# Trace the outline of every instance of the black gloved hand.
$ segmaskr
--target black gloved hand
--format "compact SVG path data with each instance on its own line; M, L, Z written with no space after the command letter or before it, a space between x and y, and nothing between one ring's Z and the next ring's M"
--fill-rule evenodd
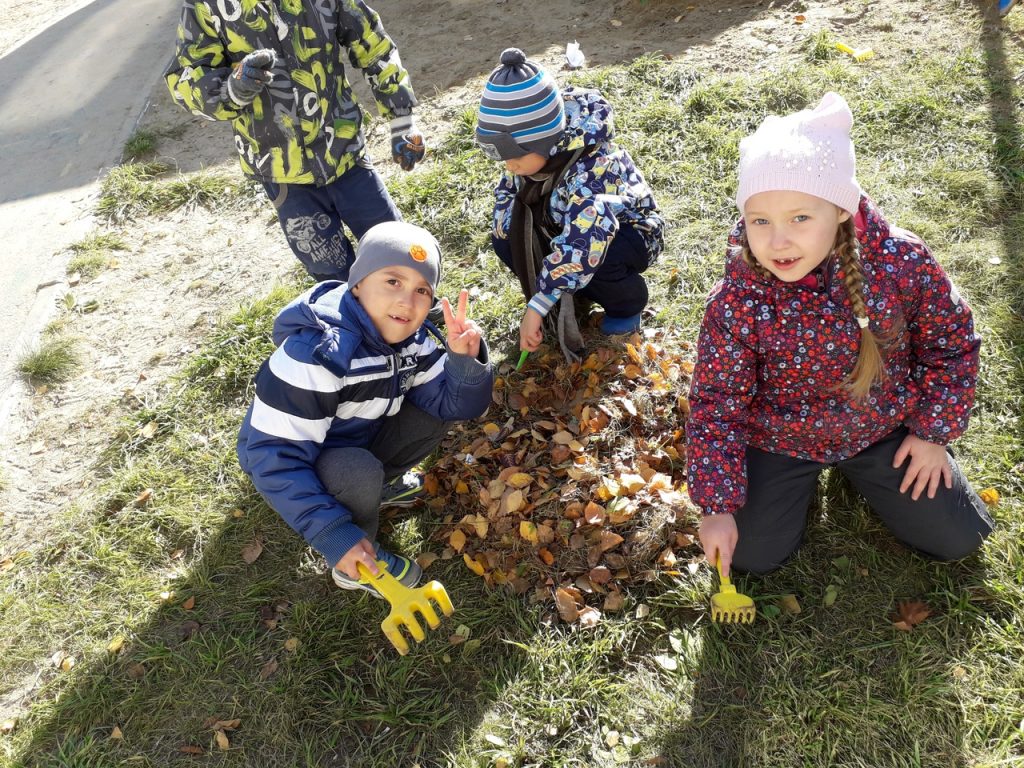
M273 79L272 68L276 62L276 53L270 49L261 49L252 52L245 56L243 60L236 65L228 80L228 94L231 100L241 106L246 106L252 103L255 98Z

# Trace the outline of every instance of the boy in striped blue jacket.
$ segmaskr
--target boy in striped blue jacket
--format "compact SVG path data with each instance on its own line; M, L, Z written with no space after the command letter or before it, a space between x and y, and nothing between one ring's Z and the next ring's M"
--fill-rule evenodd
M442 335L427 319L440 274L440 252L437 242L425 229L403 222L385 222L370 229L359 242L348 282L322 281L287 306L274 321L274 340L278 347L256 374L256 396L243 421L237 447L240 464L269 505L327 561L340 588L375 590L359 580L358 562L377 575L376 560L384 560L389 572L409 587L418 583L422 570L413 560L384 551L376 542L380 506L408 502L422 489L422 478L408 472L439 445L451 422L479 417L490 403L493 377L486 346L478 325L466 317L467 290L461 290L456 311L445 298L441 302L447 329L447 349L436 342Z
M477 142L487 157L504 163L506 169L495 190L492 243L499 258L517 275L528 303L520 327L520 349L534 351L543 340L543 321L558 304L559 340L568 357L582 345L573 313L572 296L576 294L597 304L606 311L600 329L608 335L636 331L649 296L643 273L659 256L663 247L663 223L651 190L628 151L614 143L615 132L612 107L598 91L571 87L561 91L552 77L517 48L506 49L484 87L478 111Z

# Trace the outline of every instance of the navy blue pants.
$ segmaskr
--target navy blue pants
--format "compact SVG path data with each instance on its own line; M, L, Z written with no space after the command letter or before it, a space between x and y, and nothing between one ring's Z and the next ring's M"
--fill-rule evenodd
M620 222L620 228L604 255L604 260L589 283L574 294L588 299L601 306L609 317L630 317L639 313L646 307L648 300L648 287L642 274L647 268L651 260L645 241L632 225ZM498 239L492 234L492 245L499 258L508 268L512 270L512 255L511 244L508 239Z
M949 455L953 481L953 489L947 489L941 480L934 499L929 499L925 490L916 501L911 498L912 488L901 494L899 488L911 459L898 468L892 468L893 459L908 430L900 428L856 455L833 465L863 495L874 512L898 540L930 557L944 561L957 560L976 550L991 531L993 524L985 505L966 480L953 457ZM790 558L801 544L806 526L808 509L817 485L818 476L827 465L747 447L747 503L734 514L739 536L732 563L737 570L760 574L774 571Z
M329 279L347 281L350 266L354 258L354 248L342 229L346 225L358 241L368 229L380 222L402 220L380 177L367 159L358 163L332 183L322 187L303 184L278 184L264 182L264 188L277 210L280 223L290 247L310 275L318 281Z

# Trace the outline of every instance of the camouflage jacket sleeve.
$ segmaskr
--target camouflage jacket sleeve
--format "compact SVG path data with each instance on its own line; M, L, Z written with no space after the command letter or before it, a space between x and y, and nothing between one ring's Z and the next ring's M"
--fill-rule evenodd
M339 42L347 49L352 65L362 70L368 81L375 98L380 115L386 119L411 114L413 107L417 104L408 73L402 65L397 47L385 32L377 13L360 0L342 0L338 33Z
M227 96L226 83L231 71L231 61L217 31L220 21L210 13L208 5L202 2L185 2L177 32L177 45L175 53L165 70L164 77L172 97L176 103L198 116L213 120L232 120L239 116L243 108L234 105ZM246 50L244 42L240 37L237 42ZM227 34L232 37L230 29Z

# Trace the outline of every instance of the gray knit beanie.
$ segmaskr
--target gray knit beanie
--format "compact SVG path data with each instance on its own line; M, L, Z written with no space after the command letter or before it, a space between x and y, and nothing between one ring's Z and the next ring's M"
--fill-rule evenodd
M391 221L378 224L367 231L359 242L356 251L356 257L350 269L348 281L349 286L355 286L369 274L389 266L402 266L411 268L421 274L435 292L440 278L441 258L439 246L435 238L424 228L401 221Z
M535 152L546 157L558 143L565 129L565 116L562 97L557 84L549 74L517 48L508 48L501 54L499 66L492 71L484 88L479 107L476 139L487 156L495 160L510 160Z

